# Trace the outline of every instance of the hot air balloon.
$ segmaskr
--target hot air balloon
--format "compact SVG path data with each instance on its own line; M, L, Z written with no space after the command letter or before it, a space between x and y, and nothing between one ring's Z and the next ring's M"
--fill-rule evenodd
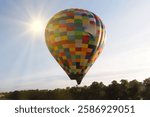
M53 57L54 57L59 64L64 70L70 78L72 80L76 80L78 85L79 84L80 84L83 78L89 69L93 64L97 58L98 56L102 51L104 46L105 38L106 33L104 25L99 17L93 13L89 11L81 9L76 9L70 8L72 9L67 9L59 12L52 17L49 21L46 27L45 32L45 40L48 48Z

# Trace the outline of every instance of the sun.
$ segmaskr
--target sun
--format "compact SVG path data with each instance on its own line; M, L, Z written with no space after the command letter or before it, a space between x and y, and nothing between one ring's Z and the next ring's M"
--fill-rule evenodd
M43 20L39 20L37 19L32 21L31 20L30 26L31 27L29 27L32 32L35 33L39 33L43 31L44 25L42 21Z
M36 38L44 34L45 28L45 20L43 18L39 17L36 17L32 18L28 21L26 23L26 30L29 34L30 33L31 36L32 34L32 37Z

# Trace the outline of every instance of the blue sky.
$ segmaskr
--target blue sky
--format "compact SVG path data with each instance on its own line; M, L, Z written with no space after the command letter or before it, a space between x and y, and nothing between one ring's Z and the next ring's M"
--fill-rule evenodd
M150 17L149 13L150 9L150 1L146 0L143 2L140 0L132 1L134 0L65 0L0 0L0 91L9 91L27 89L48 89L61 88L69 86L75 86L77 81L70 80L63 70L56 62L49 52L46 46L44 39L44 30L42 30L38 33L36 33L29 28L31 24L30 20L35 19L39 19L43 21L43 25L46 25L49 19L56 13L61 10L69 8L79 8L86 9L93 12L99 16L103 21L106 27L107 35L106 44L104 50L100 56L96 61L84 78L80 86L86 85L90 85L94 81L101 82L101 81L107 84L114 80L120 81L122 79L126 79L131 80L136 79L140 81L146 78L150 77L150 21Z

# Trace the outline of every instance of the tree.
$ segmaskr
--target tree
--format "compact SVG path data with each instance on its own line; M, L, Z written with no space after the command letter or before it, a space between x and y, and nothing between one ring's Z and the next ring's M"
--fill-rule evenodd
M129 91L128 93L129 86L129 82L126 80L121 80L120 83L121 81L120 88L120 92L119 96L121 100L127 100L128 99Z
M88 96L89 94L88 99L93 99L97 100L101 99L105 99L105 95L106 95L105 91L105 87L106 87L102 82L98 83L99 82L93 82L89 87L88 92Z
M137 100L138 99L142 99L141 93L142 91L142 83L137 81L138 80L133 80L129 82L129 86L128 91L129 92L128 99L132 99L133 101L133 99Z
M115 100L120 99L120 94L119 96L120 90L120 86L117 81L113 80L115 81L112 81L110 85L109 84L106 91L107 95L107 99L110 99Z
M142 93L143 99L150 100L150 78L146 78L148 79L145 79L143 83L144 89Z

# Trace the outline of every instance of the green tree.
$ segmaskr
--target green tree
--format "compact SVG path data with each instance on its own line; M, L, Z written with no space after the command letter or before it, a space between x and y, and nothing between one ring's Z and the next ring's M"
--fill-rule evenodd
M143 88L142 87L142 83L137 81L138 80L133 80L129 82L129 86L128 91L129 92L128 99L137 100L138 99L142 99L141 93Z
M89 94L88 99L98 100L101 99L105 99L105 94L106 96L105 90L106 86L101 82L100 83L96 82L93 82L89 87L88 91L89 89L88 94Z
M112 81L110 85L109 84L106 91L107 95L107 99L117 100L120 99L120 86L118 82L114 80L115 81Z
M129 86L129 82L126 80L121 80L120 82L121 82L120 86L120 90L119 94L120 92L119 96L121 100L127 100L128 99L129 91L128 93Z
M146 78L148 79L145 79L143 83L144 89L142 93L143 99L148 100L150 100L150 78Z

